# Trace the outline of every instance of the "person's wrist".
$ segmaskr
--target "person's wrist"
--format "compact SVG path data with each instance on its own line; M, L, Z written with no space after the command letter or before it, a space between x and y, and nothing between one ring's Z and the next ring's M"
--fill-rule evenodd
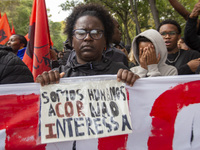
M147 65L141 64L141 67L147 70Z
M196 19L198 16L198 14L192 13L189 15L189 18Z

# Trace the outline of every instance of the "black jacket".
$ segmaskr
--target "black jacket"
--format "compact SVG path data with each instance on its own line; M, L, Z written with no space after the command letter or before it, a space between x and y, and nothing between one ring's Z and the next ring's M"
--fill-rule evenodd
M103 55L107 58L108 58L113 61L117 62L121 62L126 66L128 67L128 59L124 52L123 52L120 50L114 47L109 47L104 51Z
M12 52L11 52L4 50L0 50L0 84L4 84L19 83L34 82L32 74L28 68L18 56Z
M113 74L117 74L117 73L120 68L130 70L124 64L120 63L114 62L106 58L101 58L103 59L99 62L90 62L86 64L78 64L76 60L76 59L75 55L72 60L67 62L67 63L65 66L61 66L55 70L59 70L60 74L61 72L65 72L65 76L63 77L68 77L83 76L100 75Z
M184 34L185 42L190 48L199 52L200 52L200 27L198 31L197 30L197 17L196 19L188 18L185 28Z
M167 60L166 63L169 65L175 66L177 68L178 72L179 75L194 74L196 73L194 72L192 72L190 68L190 67L186 64L190 61L194 59L200 58L200 53L196 51L192 50L184 50L180 49L180 53L180 54L178 54L179 52L178 52L174 54L168 54ZM173 62L175 63L170 63L168 60L172 60L171 61L176 59L176 57L178 57L177 61Z

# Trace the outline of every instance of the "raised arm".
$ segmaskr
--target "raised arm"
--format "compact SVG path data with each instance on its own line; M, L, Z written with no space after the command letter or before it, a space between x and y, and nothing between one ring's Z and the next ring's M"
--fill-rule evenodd
M176 0L169 0L170 3L177 12L186 20L187 20L190 14L190 12L188 12L182 4Z

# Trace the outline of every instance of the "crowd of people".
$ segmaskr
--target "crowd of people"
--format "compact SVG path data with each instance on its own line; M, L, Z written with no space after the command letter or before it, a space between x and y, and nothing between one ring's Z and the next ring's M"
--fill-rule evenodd
M184 38L181 37L181 27L177 21L168 19L161 22L157 30L151 29L145 31L135 36L130 47L126 47L121 40L121 34L119 24L116 19L111 16L108 10L98 4L82 4L75 7L72 12L67 18L65 32L68 37L64 44L64 51L60 52L55 49L50 49L51 61L51 66L52 70L43 72L42 74L38 75L35 82L40 83L42 86L52 84L59 83L60 78L81 76L104 75L110 74L113 75L117 75L117 81L125 82L128 86L133 86L135 81L140 78L162 76L186 75L191 74L200 74L200 30L198 18L200 14L200 2L198 2L187 19L187 22L184 33ZM26 65L22 61L26 49L27 41L23 36L14 33L10 38L6 46L0 46L0 84L21 83L34 82L32 74Z
M200 30L198 17L200 8L200 1L194 7L193 11L186 17L184 16L187 22L184 33L184 37L181 37L181 27L177 21L168 19L161 22L157 30L151 29L145 31L137 35L133 40L131 46L125 46L121 39L120 27L118 21L110 15L109 11L99 4L82 4L75 7L72 12L67 18L65 32L68 37L64 44L64 51L60 52L55 49L50 49L51 61L50 63L52 70L44 72L37 77L35 82L40 82L43 86L52 83L57 83L61 77L88 76L92 75L113 74L117 74L117 80L122 81L132 86L138 78L161 76L186 75L189 74L199 74L200 70ZM23 55L26 49L27 42L23 35L15 34L10 37L10 38L6 46L1 46L1 65L4 64L5 68L8 68L9 64L5 62L11 59L22 64ZM179 11L178 3L174 3L171 0L170 2L175 9ZM2 84L7 82L3 81L6 76L1 76L0 83ZM33 82L32 76L30 80L16 81L19 82ZM5 60L2 57L10 54L10 57ZM24 75L22 70L21 74L15 73L19 76ZM6 83L17 83L14 80ZM15 59L14 53L20 59ZM4 69L0 74L2 74L8 69ZM26 71L26 74L30 75L30 71Z

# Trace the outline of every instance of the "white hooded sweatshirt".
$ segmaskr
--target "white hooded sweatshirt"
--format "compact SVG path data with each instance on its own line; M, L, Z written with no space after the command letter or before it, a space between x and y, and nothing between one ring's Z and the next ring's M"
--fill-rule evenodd
M174 66L168 65L165 63L168 55L167 49L163 39L159 32L153 29L149 29L141 33L135 37L132 43L132 47L135 58L139 66L132 67L130 70L141 77L146 77L165 76L169 76L176 75L178 74L177 70ZM139 36L143 36L149 39L153 44L155 48L157 58L159 53L161 57L161 58L158 64L152 64L147 66L148 69L147 70L141 67L140 64L139 60L139 56L137 53L137 47L136 40Z

